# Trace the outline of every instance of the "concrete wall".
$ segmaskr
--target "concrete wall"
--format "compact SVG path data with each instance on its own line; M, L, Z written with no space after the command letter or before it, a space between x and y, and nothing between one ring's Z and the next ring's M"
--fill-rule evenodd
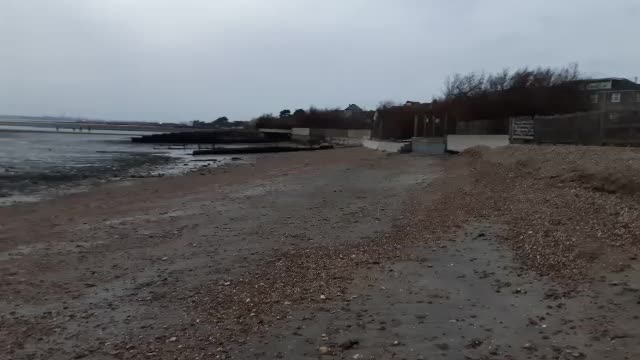
M363 139L361 138L338 137L337 137L326 137L326 141L330 142L330 143L338 145L355 146L362 146L363 144Z
M468 148L481 145L484 146L495 147L504 146L509 144L509 135L447 135L447 139L446 142L448 151L453 151L460 152Z
M371 130L369 129L349 129L347 135L347 137L352 138L357 138L361 139L364 138L369 139L371 136Z
M356 146L362 146L365 139L369 139L371 131L368 129L350 129L346 130L338 129L325 129L325 139L330 142L336 144Z
M292 134L291 136L291 140L295 141L293 142L305 143L309 142L311 139L311 137L307 135L298 135Z
M329 138L334 137L347 137L348 132L347 129L312 129L312 134L317 134L322 135Z
M308 128L292 128L291 131L292 135L310 136L310 129Z
M363 138L369 139L372 130L366 129L332 129L310 128L292 128L292 139L299 141L307 141L312 140L328 141L336 144L349 145L362 145Z
M438 137L436 138L413 138L411 141L411 151L417 153L436 155L445 153L445 141L444 137Z
M411 142L396 142L376 140L363 139L363 146L371 149L383 151L388 152L398 153L411 152Z

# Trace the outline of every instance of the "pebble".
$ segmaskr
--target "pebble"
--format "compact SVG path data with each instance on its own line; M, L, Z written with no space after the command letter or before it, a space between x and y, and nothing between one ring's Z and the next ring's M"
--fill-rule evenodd
M439 349L440 350L447 350L449 349L449 345L446 343L437 343L439 344L435 344L435 347Z
M354 339L350 339L346 341L345 341L339 345L340 348L344 350L348 350L351 349L359 344L359 340Z

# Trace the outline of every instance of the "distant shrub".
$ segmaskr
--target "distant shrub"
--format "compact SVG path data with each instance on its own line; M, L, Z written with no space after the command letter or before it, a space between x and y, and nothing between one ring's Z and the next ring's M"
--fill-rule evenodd
M337 108L328 108L322 109L311 107L306 111L299 109L295 111L292 115L284 117L277 117L271 114L265 114L252 120L252 123L258 128L264 128L287 129L295 127L327 128L346 129L367 129L371 127L374 112L370 111L366 111L349 113Z

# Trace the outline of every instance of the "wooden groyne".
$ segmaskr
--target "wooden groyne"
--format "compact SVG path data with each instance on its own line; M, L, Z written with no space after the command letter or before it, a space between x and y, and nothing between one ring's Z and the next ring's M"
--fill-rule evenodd
M194 150L192 154L195 156L198 155L220 155L243 154L268 153L285 152L310 151L332 149L333 145L321 145L319 146L308 147L294 146L255 146L251 147L229 148L218 148L202 150Z
M182 144L219 144L242 143L266 143L282 141L291 138L286 134L272 134L266 135L256 131L244 130L214 130L210 131L201 131L179 132L159 134L148 135L132 138L132 142L139 143L159 143Z

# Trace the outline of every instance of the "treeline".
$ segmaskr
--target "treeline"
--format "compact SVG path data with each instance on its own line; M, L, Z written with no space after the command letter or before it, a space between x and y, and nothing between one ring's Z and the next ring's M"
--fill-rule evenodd
M509 117L520 116L549 115L571 113L589 110L588 99L578 86L578 81L588 79L579 70L577 65L572 64L561 68L541 67L536 68L524 67L511 71L506 69L496 73L473 72L465 75L457 74L448 78L442 95L429 103L408 102L404 105L398 106L389 101L381 102L378 108L380 118L385 122L384 127L389 127L385 132L391 131L393 126L403 128L396 136L403 136L414 130L414 121L416 117L435 119L433 124L429 123L435 130L430 131L435 134L455 132L456 122L480 120L495 120L495 131L503 132L507 127ZM258 128L289 129L294 127L367 129L381 125L379 121L374 125L374 111L348 111L335 108L321 109L312 107L307 110L298 109L293 112L288 109L282 110L278 115L264 114L250 121L249 127ZM209 124L198 123L198 126L220 128L241 126L241 122L229 122L225 116Z
M261 128L288 129L295 127L308 128L306 127L333 129L367 129L371 127L374 111L347 112L337 108L320 109L312 107L307 110L299 109L291 113L289 109L282 110L278 117L271 114L264 114L252 120L251 123L253 127Z
M198 120L194 120L191 125L196 128L221 129L235 129L247 127L247 123L243 121L230 121L225 115L211 122L206 122Z
M531 68L525 67L512 71L506 70L493 74L479 73L475 72L464 75L457 74L449 78L446 82L443 96L433 100L431 108L435 116L441 117L448 116L459 120L502 119L514 116L548 115L569 113L587 110L589 105L588 101L580 91L576 82L587 78L579 72L577 65L570 65L557 69L546 67Z

